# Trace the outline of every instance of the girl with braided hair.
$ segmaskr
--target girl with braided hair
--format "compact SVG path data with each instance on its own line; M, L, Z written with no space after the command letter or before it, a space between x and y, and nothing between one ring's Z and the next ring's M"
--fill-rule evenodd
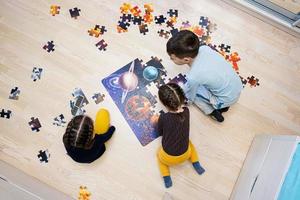
M108 111L104 109L100 109L97 114L95 121L95 126L93 120L89 116L85 115L80 115L76 116L69 122L63 137L63 142L67 152L70 157L75 161L81 163L90 163L97 159L105 152L106 148L104 143L110 139L115 131L115 127L110 125L109 115Z
M175 165L183 162L187 160L191 161L194 168L199 175L203 174L205 171L202 167L199 162L197 153L194 146L189 139L189 110L187 107L183 106L185 102L185 96L183 91L178 84L174 83L170 83L163 85L159 88L158 95L161 102L166 108L169 111L161 114L158 120L158 124L157 126L159 135L162 136L162 147L160 147L157 154L160 172L163 177L164 181L165 187L168 188L172 186L172 181L170 175L169 166Z

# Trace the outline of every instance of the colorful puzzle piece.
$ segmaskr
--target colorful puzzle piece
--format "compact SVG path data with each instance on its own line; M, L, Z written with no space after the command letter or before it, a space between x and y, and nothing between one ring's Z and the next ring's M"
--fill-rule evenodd
M58 115L60 116L54 118L54 120L53 125L60 126L64 127L63 123L64 125L66 123L65 118L63 114Z
M174 9L176 10L170 9L169 10L167 13L168 13L170 17L176 17L177 19L178 15L178 10Z
M42 162L48 163L48 159L50 158L50 154L48 150L46 150L44 151L40 150L38 155L37 156L42 164Z
M53 42L54 41L50 41L50 43L48 40L47 45L46 43L43 47L44 51L45 49L49 54L50 52L55 50L54 47L55 46Z
M78 200L90 200L91 195L92 194L88 191L86 186L80 186L80 188Z
M55 5L51 5L50 8L50 13L53 17L54 16L57 14L59 14L60 10L60 6Z
M76 7L72 9L69 9L69 10L71 17L76 19L80 16L80 12L81 10Z
M135 16L140 16L141 11L138 6L134 6L134 7L130 9L130 12Z
M0 113L0 117L3 118L9 119L12 115L12 112L9 110L5 111L3 108Z
M11 89L10 96L9 94L9 99L18 100L19 99L20 89L19 91L18 87L14 87L16 88Z
M250 85L250 87L255 87L261 85L259 83L259 79L258 79L253 76L249 77L247 77L247 81Z
M31 79L32 77L33 81L36 81L37 79L41 79L41 76L43 69L41 68L34 67L32 71Z
M125 14L129 12L132 6L130 5L132 4L126 3L122 3L124 4L120 7L121 13Z
M34 131L39 132L40 130L38 129L42 127L40 123L38 118L31 117L31 121L28 123L30 126L32 131Z
M90 29L89 31L88 29L88 32L90 36L99 37L99 35L102 35L106 32L108 31L105 29L105 26L101 26L100 28L100 25L95 25L95 27Z

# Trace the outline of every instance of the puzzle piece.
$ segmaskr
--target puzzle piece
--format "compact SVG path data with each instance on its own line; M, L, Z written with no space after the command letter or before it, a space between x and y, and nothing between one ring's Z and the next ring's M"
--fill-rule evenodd
M78 200L90 200L91 195L92 194L88 191L86 186L80 186L80 188Z
M259 83L259 79L258 79L253 76L249 77L247 77L247 81L248 80L247 82L250 84L250 88L251 87L255 86L254 87L261 85Z
M217 30L217 24L213 23L210 23L207 27L208 32L211 33Z
M162 29L159 31L158 32L160 37L165 37L163 38L168 39L170 34L170 32L168 31L166 31Z
M220 51L225 51L226 53L230 53L231 46L223 44L222 44L218 46L220 49Z
M99 37L99 35L102 35L106 32L108 31L106 30L105 26L101 26L100 28L100 25L95 25L95 27L89 30L88 31L89 35L92 36Z
M104 100L105 95L100 93L95 93L92 97L94 100L96 104L98 104Z
M42 127L40 123L38 118L31 117L31 121L28 123L30 126L32 131L34 131L39 132L40 130L38 129Z
M126 14L130 11L131 7L132 7L131 4L127 3L122 3L124 4L120 7L121 13Z
M58 115L60 116L54 118L54 120L53 125L60 126L64 127L63 123L64 125L66 122L63 114Z
M133 24L136 25L141 25L141 24L143 20L141 16L134 16L132 22L133 20Z
M138 6L136 6L132 8L131 7L130 12L135 16L140 16L141 11Z
M12 115L12 112L10 110L4 111L4 109L2 109L0 113L0 117L3 118L9 119Z
M147 24L143 24L139 25L139 27L140 33L146 35L147 32L149 32Z
M239 76L241 80L243 87L244 88L247 83L247 79L246 79L241 76Z
M121 21L117 22L120 24L118 26L125 30L127 30L129 28L130 24L131 23Z
M153 21L153 15L150 13L146 13L143 17L143 21L148 24L152 23Z
M182 27L181 25L180 30L187 29L191 27L191 25L189 21L184 21L186 22L182 22Z
M128 29L124 29L119 26L117 26L117 32L120 33L128 32Z
M153 5L154 4L144 4L145 11L146 13L150 13L154 12Z
M9 94L9 99L18 100L19 99L20 89L19 91L18 87L14 87L16 88L11 89L10 96Z
M96 48L97 46L100 51L103 51L101 50L106 51L106 48L108 45L103 39L101 40L97 43L95 44Z
M167 27L174 27L174 25L177 21L177 18L175 17L170 17L166 23L167 25Z
M130 14L123 14L120 18L122 22L131 22L132 20L132 15ZM135 16L133 17L137 17L139 16Z
M239 71L239 68L237 62L241 60L237 52L234 52L230 54L228 61L231 62L232 65L235 71Z
M178 15L178 10L174 9L176 10L170 9L169 10L167 13L168 13L170 17L176 17L177 19Z
M205 34L203 29L198 26L193 26L192 28L192 32L193 32L199 37L201 37Z
M36 156L39 158L40 162L43 162L48 163L48 159L50 158L50 154L48 150L43 151L41 150L40 150L38 155Z
M71 17L77 19L77 17L81 16L80 15L80 11L82 11L76 7L72 9L69 9L69 10Z
M73 98L74 96L74 101L71 100L70 102L71 112L73 116L75 116L80 115L85 113L85 110L81 108L89 103L86 97L83 92L80 88L75 88L75 90L72 94Z
M165 23L166 19L167 18L162 15L158 15L160 16L155 16L155 23L161 25L164 23Z
M170 31L171 35L173 36L180 31L176 28L172 27L172 29Z
M208 17L201 16L199 21L199 25L203 28L207 28L209 26L210 22L208 18Z
M60 6L55 5L51 5L50 8L50 13L53 17L54 16L57 14L59 14L60 10Z
M55 46L53 42L54 41L50 41L50 43L48 40L47 45L46 43L43 47L44 51L45 49L49 54L50 52L55 50L54 47Z
M37 79L41 79L41 76L43 69L41 68L34 67L32 71L31 79L32 77L33 81L36 81Z

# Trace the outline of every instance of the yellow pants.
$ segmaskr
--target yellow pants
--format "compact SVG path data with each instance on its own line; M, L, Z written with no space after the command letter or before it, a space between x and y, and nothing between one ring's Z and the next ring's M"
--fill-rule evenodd
M193 163L199 161L198 156L194 146L191 142L189 142L189 146L187 151L183 154L178 156L172 156L168 154L164 151L162 147L160 147L157 154L159 167L161 174L163 177L166 176L170 176L170 172L169 167L170 166L182 163L188 159Z

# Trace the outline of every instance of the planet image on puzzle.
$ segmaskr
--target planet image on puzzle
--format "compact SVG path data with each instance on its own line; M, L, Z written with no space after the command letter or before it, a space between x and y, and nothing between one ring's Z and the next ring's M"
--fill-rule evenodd
M126 103L125 108L126 113L128 117L132 120L137 121L142 121L149 118L151 113L150 110L151 104L149 100L146 97L142 96L137 95L130 97Z
M159 74L158 69L152 66L147 66L143 71L143 76L146 80L151 81L156 80Z
M121 101L123 104L128 93L129 92L133 90L137 87L138 83L138 78L134 72L134 61L133 61L128 71L123 73L119 78L118 80L119 84L123 90L122 97L121 96Z

